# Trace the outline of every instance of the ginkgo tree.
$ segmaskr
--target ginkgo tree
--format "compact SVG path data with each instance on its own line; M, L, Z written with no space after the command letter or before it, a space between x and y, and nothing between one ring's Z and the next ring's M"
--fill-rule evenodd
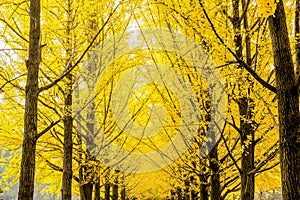
M25 106L29 113L25 112L25 126L31 126L26 128L25 129L25 136L23 141L24 145L24 151L29 148L28 152L23 153L23 162L28 162L34 165L35 157L35 147L37 139L57 125L59 127L55 130L62 128L59 123L63 117L61 110L57 107L59 103L55 103L51 105L51 103L45 101L47 95L51 96L55 100L60 102L61 96L57 96L57 92L63 87L58 85L58 82L62 81L69 73L73 69L78 65L91 46L90 44L85 45L82 41L84 41L83 37L76 41L76 51L71 51L75 49L72 44L76 35L73 31L72 35L74 36L73 39L70 32L77 28L78 31L83 31L84 24L81 23L78 29L78 22L72 21L71 17L73 17L80 12L79 9L80 4L72 5L72 11L70 11L70 3L67 18L67 24L69 29L66 41L64 37L56 38L60 34L59 31L55 31L46 23L48 19L55 17L55 15L59 15L58 11L64 10L64 5L51 5L46 2L42 5L42 10L47 12L47 9L53 9L42 16L42 20L40 20L40 14L41 6L38 1L30 3L31 15L37 15L30 18L32 27L30 33L35 35L28 36L33 43L29 47L34 49L29 51L30 56L37 56L42 58L37 59L37 57L29 58L28 64L32 67L27 67L27 69L33 73L27 72L27 82L34 81L34 88L29 90L35 94L28 94L27 98L32 100L33 109L28 106L29 100L25 101L26 106ZM20 198L32 198L33 192L33 172L36 167L29 165L22 163L22 170L20 182ZM26 48L27 36L22 36L22 33L18 33L15 28L19 30L19 25L26 30L26 20L22 21L17 21L14 25L10 25L6 17L9 19L9 13L14 18L15 16L19 17L14 11L10 13L3 8L3 20L10 29L4 37L14 37L15 35L21 39L25 43L24 48ZM108 22L112 14L116 8L112 7L108 12L108 16L104 20L102 24L99 24L99 31L94 34L91 42L92 44ZM46 115L42 112L37 112L37 100L50 111L58 115L54 118ZM14 2L17 12L25 12L28 5L26 2ZM68 49L69 58L50 57L53 55L56 56L65 54L63 48L59 47L60 44L65 45L64 49ZM39 128L42 126L37 126L37 115L40 115L38 119L45 118L45 129ZM3 87L11 84L18 88L18 84L14 85L8 77L6 82ZM22 43L16 45L8 43L8 39L5 41L13 51L14 46L23 45ZM63 71L63 63L72 65L72 69L70 67ZM42 21L42 26L49 26L49 28L40 30L39 22ZM37 78L37 72L40 68L43 78ZM38 79L44 84L49 84L38 88ZM43 93L39 99L38 100L37 93ZM77 63L72 63L72 59L77 59ZM67 161L68 164L72 164L72 159ZM43 56L39 55L43 47ZM65 27L63 25L61 30L64 32ZM41 32L45 33L43 37L40 36ZM51 75L58 75L61 74L58 78ZM29 169L30 173L23 172ZM22 53L19 57L25 57ZM31 66L31 62L33 62L35 66ZM28 139L32 143L26 143ZM32 120L33 120L33 123L26 122ZM60 24L55 28L60 28ZM48 18L47 14L52 15ZM33 51L38 51L37 53L33 53ZM29 77L30 74L35 77ZM36 131L38 130L42 130L38 133ZM70 28L71 24L72 22L73 26ZM54 62L50 60L54 58ZM71 136L72 134L72 126L71 128ZM45 42L42 45L41 41ZM69 181L70 177L66 179ZM56 131L53 132L57 135ZM27 16L25 14L21 16ZM33 84L29 83L27 84L31 85ZM12 114L11 116L17 116ZM26 136L29 134L30 137Z
M168 109L167 128L152 140L133 137L117 127L110 110L112 105L107 106L104 102L111 99L111 91L116 86L108 81L117 82L124 72L139 65L156 62L166 65L170 65L180 73L189 74L184 68L187 64L183 59L165 52L139 51L116 58L115 62L111 63L99 82L95 81L92 76L98 66L87 64L81 61L93 59L92 49L100 53L99 60L105 59L106 54L97 47L102 41L122 34L134 23L136 28L155 27L180 32L192 38L210 53L218 69L222 76L228 97L228 109L225 128L220 128L221 138L209 155L203 159L198 153L204 135L198 134L199 138L177 162L159 171L157 175L165 174L165 182L171 182L171 198L208 198L217 199L230 198L232 193L240 195L242 199L253 199L257 192L280 188L278 180L282 179L283 199L299 199L299 177L297 171L299 167L298 149L299 111L299 40L299 1L263 1L239 0L210 2L206 1L109 1L41 1L37 0L25 1L20 0L0 2L1 55L0 80L0 133L2 149L0 162L5 166L5 174L1 178L1 182L9 187L20 180L19 199L32 199L35 180L45 186L42 190L61 195L63 199L70 199L73 194L80 194L81 199L100 199L102 194L108 200L112 194L114 199L118 198L118 190L128 184L122 177L130 174L123 174L107 167L97 159L87 147L94 134L98 133L96 120L103 119L102 130L114 144L130 151L134 147L139 151L156 151L165 145L176 134L172 128L178 126L181 117L172 109L180 107L175 97L167 88L148 85L137 92L135 97L121 100L128 103L130 114L138 126L146 127L149 121L158 119L149 117L151 102ZM94 104L88 105L87 110L74 114L72 98L77 95L76 90L83 85L74 85L79 67L85 71L83 75L87 85L97 84ZM204 90L199 79L186 75L197 94L200 102L209 104L209 97L200 95ZM86 121L73 121L76 114L88 116ZM204 127L210 119L203 117L199 123ZM79 94L88 97L94 90L90 90ZM280 149L281 177L279 171L278 149ZM138 180L128 176L131 183ZM161 117L165 111L158 108ZM289 40L295 44L295 49L290 45ZM160 188L161 193L166 193L165 188ZM287 7L287 18L283 10ZM19 151L23 142L23 152ZM125 198L123 190L120 198ZM86 137L85 131L91 138ZM295 64L292 56L295 55ZM112 47L112 52L117 49ZM141 196L146 198L146 193Z
M247 181L250 172L252 180L254 176L254 171L260 171L254 168L254 146L261 141L263 130L257 134L256 140L248 129L256 130L256 124L259 123L271 122L270 118L266 119L262 116L260 119L259 114L255 111L256 118L266 122L254 121L251 116L254 111L248 111L249 108L253 109L254 102L250 98L258 98L257 94L253 86L253 81L245 71L238 67L238 69L226 67L237 63L228 61L230 57L225 45L224 52L220 50L219 46L224 44L218 42L218 38L214 38L208 30L210 29L209 24L205 22L205 15L199 17L199 10L201 10L201 4L194 3L199 6L189 7L185 7L186 4L179 2L158 2L156 1L152 4L158 5L167 10L167 14L163 15L161 11L158 16L166 21L166 27L172 28L179 27L184 30L186 24L188 25L187 29L191 29L188 33L200 35L199 42L209 49L216 61L224 69L230 68L227 71L223 70L224 76L232 78L226 78L228 81L228 92L235 101L239 103L241 109L235 109L235 112L241 112L242 118L240 127L234 122L228 121L238 132L243 133L242 151L244 156L243 163L248 164L252 163L252 167L248 168L244 166L240 168L236 165L240 172L244 177L242 182L243 188L241 193L248 197L243 198L254 198L254 182ZM262 49L257 49L257 44L253 45L254 56L251 58L251 51L249 42L253 43L254 39L250 40L250 33L241 34L248 30L246 26L245 30L240 28L240 24L235 24L235 30L229 29L231 22L243 22L245 18L235 19L240 17L238 12L240 8L239 1L233 1L233 9L230 2L225 1L223 2L220 1L215 4L211 3L204 4L209 8L211 14L218 18L218 23L214 23L215 27L222 28L222 36L227 36L227 44L234 52L240 56L243 54L242 35L245 35L247 44L244 51L247 51L247 62L250 63L253 61L253 65L258 65L257 61L261 62L257 56L264 54L257 51ZM257 29L258 21L253 16L250 22L254 24L249 31L255 39L261 37L260 29ZM244 2L243 7L249 6L249 13L255 13L255 6L250 6ZM269 140L271 147L275 144L276 150L276 136ZM267 69L270 63L263 61L262 63ZM234 114L238 121L241 116ZM241 13L241 17L246 17L245 13ZM261 68L259 73L263 72L264 68ZM234 77L239 74L237 81ZM174 25L166 20L173 21ZM229 16L232 11L234 16ZM151 14L156 15L155 10ZM155 22L159 25L159 19ZM244 100L240 104L238 100ZM275 129L272 125L270 130ZM236 158L233 160L238 160L241 158ZM254 30L260 30L255 33ZM274 79L270 76L271 81ZM170 12L172 16L170 20ZM208 34L204 34L207 30ZM266 130L270 129L266 126ZM229 154L233 153L229 151ZM248 191L245 191L246 187ZM250 135L245 135L245 133ZM260 164L256 166L261 166Z

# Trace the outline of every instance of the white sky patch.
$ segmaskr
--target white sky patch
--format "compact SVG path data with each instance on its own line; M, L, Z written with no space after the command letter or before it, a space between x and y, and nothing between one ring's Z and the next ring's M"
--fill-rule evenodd
M293 1L288 1L287 3L286 1L286 6L290 8L292 8L292 7L294 3Z
M0 91L0 103L4 103L4 93Z

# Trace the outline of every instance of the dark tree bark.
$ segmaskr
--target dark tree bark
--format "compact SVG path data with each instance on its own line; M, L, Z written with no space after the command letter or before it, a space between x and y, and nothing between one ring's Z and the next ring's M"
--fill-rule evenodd
M182 193L182 188L178 187L176 189L177 199L179 200L183 200L183 193L182 195L183 191Z
M185 180L185 184L184 195L184 200L190 200L190 180Z
M211 151L209 154L209 160L211 173L210 184L210 198L213 199L221 199L220 176L220 171L219 173L220 168L218 158L218 146L216 145Z
M80 196L81 200L92 200L93 185L90 181L86 181L88 180L88 173L86 173L87 168L85 166L81 166L79 170L79 174L80 192Z
M279 127L280 141L280 160L281 166L282 188L282 192L283 200L300 200L300 190L299 169L297 165L297 146L296 144L299 127L299 94L295 74L291 51L286 22L286 17L284 9L283 1L279 0L274 16L270 16L268 19L270 32L272 43L273 54L275 69L275 75L277 92L278 102Z
M72 135L73 122L72 113L72 73L69 73L66 77L65 89L64 94L64 120L63 118L64 126L64 148L63 165L62 188L62 200L71 200L72 194L72 150L73 146ZM65 67L68 71L71 66L71 62L68 61L72 56L72 45L71 30L72 26L71 21L71 3L69 0L67 3L68 10L67 11L67 18L68 18L66 30L66 46L67 64L70 65Z
M241 145L243 148L241 159L241 167L240 171L241 179L241 200L254 200L254 192L255 177L253 173L249 174L254 168L254 125L251 121L253 108L252 101L248 96L250 96L250 90L248 90L248 95L238 99L236 99L239 109L239 113L241 117L240 122ZM243 38L241 32L241 23L243 19L244 22L244 29L247 30L248 26L247 14L244 15L242 19L241 18L239 11L240 0L233 0L233 13L232 22L235 34L234 42L236 50L236 54L239 59L243 59ZM250 39L247 33L245 38L246 50L246 63L251 67L251 52ZM246 8L246 2L243 0L241 1L243 10L247 9Z
M29 10L30 14L30 22L29 45L29 57L26 62L27 72L27 79L25 91L26 95L25 100L24 129L24 135L22 147L22 154L20 174L20 180L18 196L18 200L32 200L34 193L34 182L35 164L35 160L37 129L38 105L38 83L39 65L41 60L40 37L40 0L30 0L30 5Z
M250 173L254 168L254 146L255 148L254 139L254 129L253 122L251 122L253 108L251 99L246 97L242 98L240 98L238 103L239 107L239 111L241 116L240 122L241 138L241 145L243 146L243 150L241 160L241 200L253 200L254 198L254 184L255 180L254 173Z
M209 196L208 189L208 176L207 172L206 167L203 167L202 170L201 174L199 175L200 181L200 200L207 200Z
M90 182L87 183L82 186L83 193L84 195L84 199L87 200L92 200L93 186L94 185Z
M72 112L72 94L71 87L73 86L69 86L66 91L65 98L65 108L64 129L64 147L63 168L62 189L62 200L71 200L72 194L72 144L73 146L72 137L72 129L73 125ZM66 77L71 81L72 80L72 76L71 74Z
M171 189L170 194L171 192L171 195L170 200L175 200L176 198L176 193L174 189Z
M100 191L100 183L98 180L95 184L95 185L94 200L101 200Z
M126 189L124 185L121 191L121 200L126 200Z
M113 186L112 191L112 200L118 200L118 185L116 182Z
M296 0L295 20L295 33L296 43L295 47L296 53L296 72L295 70L296 77L296 81L298 84L298 92L300 89L299 85L300 81L300 0ZM298 162L298 170L300 167L300 130L298 130L297 148ZM299 180L300 178L300 172L299 174Z
M108 181L105 185L105 200L110 200L110 184Z
M296 0L296 4L295 17L295 36L296 42L295 46L296 54L296 78L299 79L300 71L300 0Z
M199 192L198 192L194 190L192 190L191 193L191 200L198 200L198 198Z

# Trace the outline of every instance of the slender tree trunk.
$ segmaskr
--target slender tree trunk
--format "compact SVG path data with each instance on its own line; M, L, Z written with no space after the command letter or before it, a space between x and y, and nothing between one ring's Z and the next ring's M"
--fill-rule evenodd
M110 184L108 181L105 185L105 200L110 200Z
M200 174L200 200L207 200L209 196L208 191L208 182L207 178L208 180L206 169L204 166L202 169L202 174Z
M252 122L251 121L253 109L252 102L250 98L244 97L240 98L238 103L239 107L239 111L241 116L240 122L241 138L241 144L243 148L243 150L241 160L241 200L253 200L254 198L254 184L255 178L253 173L249 174L254 168L254 127Z
M194 190L192 190L191 193L191 200L198 200L199 198L198 199L199 192L198 192Z
M101 200L100 193L100 181L99 183L100 180L96 182L95 185L94 200Z
M83 186L84 197L85 195L85 200L92 200L93 186L94 185L90 182L87 182L89 183L83 185L82 188Z
M248 173L254 169L254 127L251 121L253 109L252 100L247 96L250 96L250 91L248 88L248 92L241 97L237 101L239 108L239 112L241 117L240 122L241 140L241 144L243 148L241 159L241 200L254 200L254 189L255 179L254 174L250 174ZM244 27L246 31L248 28L248 24L247 15L245 14L243 19L241 19L239 11L240 4L240 0L233 0L233 15L232 22L235 34L234 42L236 50L236 54L241 60L243 57L243 38L241 32L241 20L245 21L244 22ZM251 52L250 39L248 33L245 38L246 50L246 54L247 64L251 67ZM246 9L245 0L241 0L243 10Z
M254 166L255 160L255 130L256 124L253 120L253 115L254 105L253 101L250 97L250 93L251 91L249 87L248 91L248 95L239 101L239 105L240 115L244 117L241 119L240 128L242 133L241 140L242 145L245 147L242 156L241 160L242 164L242 173L241 177L245 180L242 181L241 189L243 193L242 200L253 200L255 192L255 174L250 172L256 167ZM245 42L246 50L246 63L250 66L252 65L252 61L250 36L248 24L248 17L246 12L243 19L244 30L246 30ZM247 9L246 1L242 0L242 8L243 10ZM247 78L247 80L251 86L253 85L252 81ZM247 140L248 145L244 144Z
M297 146L296 144L299 127L299 93L296 84L296 80L294 70L288 33L286 23L286 18L284 9L283 0L278 0L277 7L274 16L269 16L269 26L272 43L275 69L275 74L278 102L279 127L280 141L280 156L283 200L300 200L300 190L299 169L297 165Z
M124 185L121 191L121 200L126 200L126 190Z
M118 183L116 183L113 185L112 192L112 200L118 200Z
M24 135L22 147L22 154L20 174L20 180L18 196L18 200L32 200L34 193L34 182L35 164L35 160L37 129L38 105L38 80L39 66L41 58L40 39L40 0L30 0L30 6L29 10L30 14L30 22L29 45L29 57L26 62L27 72L27 79L25 91L26 95L25 103L24 126Z
M184 200L190 200L190 180L185 180L185 184L184 195Z
M88 180L88 174L86 172L86 168L85 166L81 166L79 170L79 181L81 185L80 186L80 199L83 200L92 200L93 186L93 185L89 180L87 183L84 181Z
M72 194L72 145L73 147L72 134L73 123L72 112L72 73L69 73L66 77L65 89L64 100L64 120L63 118L64 126L64 149L63 166L62 189L62 200L71 200ZM66 39L66 48L67 62L70 65L66 66L67 71L71 66L71 62L68 61L72 56L72 47L71 28L72 24L71 20L71 3L69 0L67 3L68 10L67 11L67 16Z
M72 112L72 93L71 86L70 84L66 90L65 99L65 107L64 128L64 150L63 169L62 190L62 200L71 200L72 192L72 144L73 146L72 137L72 129L73 125ZM69 81L72 81L72 75L70 74L66 76Z
M218 159L218 146L216 145L211 151L209 154L209 158L211 174L210 185L210 197L212 200L217 199L221 199L221 194L220 181L220 177L219 168L220 170Z
M177 199L179 200L183 200L183 195L182 188L181 187L177 187L176 189Z
M175 200L176 198L176 191L173 189L171 189L171 195L170 200Z

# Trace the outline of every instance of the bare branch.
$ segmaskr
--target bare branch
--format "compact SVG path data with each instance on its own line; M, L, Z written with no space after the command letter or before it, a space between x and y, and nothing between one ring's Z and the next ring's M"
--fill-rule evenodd
M8 84L26 75L27 74L22 74L12 79L7 81L0 87L0 91Z
M55 122L53 122L47 127L35 136L36 141L43 135L47 132L52 128L58 124L61 120L60 118L59 120L58 120Z
M24 37L16 30L5 20L0 18L0 22L1 21L7 25L13 32L23 40L28 43L30 42Z
M228 152L229 156L233 162L236 168L239 172L241 175L242 172L240 168L237 163L237 162L234 157L230 151L230 149L227 144L226 140L223 133L221 133L221 138L223 139L224 143L225 146Z

